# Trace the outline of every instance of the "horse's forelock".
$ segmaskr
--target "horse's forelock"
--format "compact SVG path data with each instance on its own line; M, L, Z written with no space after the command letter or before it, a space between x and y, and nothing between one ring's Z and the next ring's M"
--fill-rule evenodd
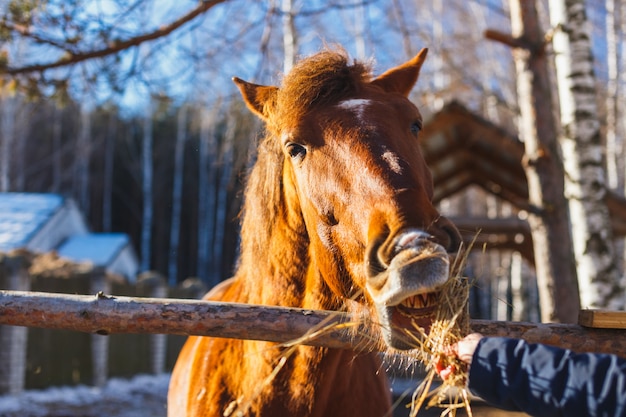
M370 67L360 62L349 63L348 54L342 50L326 50L311 56L297 63L284 79L277 96L275 120L277 125L293 125L305 114L319 107L331 105L358 92L361 86L372 79Z

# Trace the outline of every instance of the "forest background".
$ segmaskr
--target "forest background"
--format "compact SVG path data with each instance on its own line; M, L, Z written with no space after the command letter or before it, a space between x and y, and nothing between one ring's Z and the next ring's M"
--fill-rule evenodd
M230 77L235 76L260 84L276 84L298 56L309 54L327 45L342 45L354 58L370 62L375 73L404 61L426 46L430 53L412 98L427 119L454 99L483 117L517 135L521 121L516 70L511 47L484 37L487 29L511 34L511 5L508 0L276 0L264 1L72 0L7 0L0 2L0 74L3 80L0 106L0 192L54 192L75 199L94 232L128 232L141 261L141 270L159 270L172 285L195 275L210 287L230 275L237 257L238 219L242 197L242 186L263 127L244 107ZM584 3L594 59L595 91L603 142L603 161L607 187L624 196L624 89L626 85L626 5L620 0L589 0ZM489 300L505 300L509 302L485 302L477 316L538 320L538 312L515 317L511 308L511 271L531 270L515 252L474 260ZM476 189L471 190L442 204L443 213L502 213L513 209ZM536 2L542 30L549 38L556 28L550 23L548 1ZM623 255L618 253L618 270L623 273ZM521 278L532 282L532 270Z

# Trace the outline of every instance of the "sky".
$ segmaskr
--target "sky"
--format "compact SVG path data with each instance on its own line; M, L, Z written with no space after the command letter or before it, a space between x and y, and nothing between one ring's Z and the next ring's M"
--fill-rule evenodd
M233 76L266 84L279 83L282 67L282 23L279 14L269 15L269 4L281 5L279 0L265 1L230 0L214 7L167 38L146 43L115 57L92 61L79 68L58 70L63 74L69 73L72 81L72 94L88 107L110 100L133 113L150 112L151 96L168 96L176 103L190 101L210 103L234 96L236 91L231 80ZM300 54L307 55L319 49L325 44L342 44L352 56L363 55L374 62L374 69L379 72L408 58L422 47L431 47L431 53L424 69L426 73L437 69L438 47L448 50L446 59L438 63L447 66L446 60L456 61L469 77L481 78L495 90L503 90L500 78L509 71L511 58L509 51L481 37L486 28L508 31L508 12L505 0L472 0L461 2L448 0L391 2L380 0L363 0L365 6L355 7L361 0L293 0ZM120 14L114 0L90 0L77 18L86 21L94 20L114 27L115 36L121 39L156 28L182 15L197 5L196 0L153 0L141 2L127 13ZM604 62L606 58L603 26L605 14L602 2L590 2L590 19L594 25L593 36L599 78L607 77ZM50 47L25 47L24 43L15 42L10 45L13 62L36 62L55 54ZM497 64L487 67L493 74L466 66L460 55L473 52L464 43L475 37L474 53L485 60L497 60ZM99 39L98 25L91 24L80 34L86 39ZM61 10L69 4L63 0L48 0L52 10ZM109 80L113 78L120 78L124 87L122 91L112 89ZM411 47L402 42L403 31L411 34ZM95 72L101 75L97 84L85 83ZM437 30L442 30L443 44L437 44ZM124 83L125 76L135 68L140 68ZM540 13L546 13L545 2L540 2ZM8 3L0 0L0 10ZM401 13L390 5L400 5ZM49 29L48 34L55 35L55 29ZM121 69L107 73L112 67Z

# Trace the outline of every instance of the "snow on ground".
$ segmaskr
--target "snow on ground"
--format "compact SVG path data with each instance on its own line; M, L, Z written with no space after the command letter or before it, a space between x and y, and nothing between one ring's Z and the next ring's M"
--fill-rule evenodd
M161 375L139 375L129 379L111 378L104 387L77 386L73 387L55 387L42 390L34 390L26 391L17 395L6 395L0 396L0 417L166 417L166 400L167 390L170 374Z

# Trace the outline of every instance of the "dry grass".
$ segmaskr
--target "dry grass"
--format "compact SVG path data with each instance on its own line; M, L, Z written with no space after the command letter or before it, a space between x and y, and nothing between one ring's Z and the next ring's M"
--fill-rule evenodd
M449 347L469 333L469 322L467 310L467 303L469 292L469 281L461 278L453 278L442 290L437 315L427 335L422 328L415 326L421 337L415 337L417 348L410 353L415 359L423 364L426 370L426 376L423 381L414 392L412 397L410 417L414 417L423 406L443 408L442 416L450 415L455 416L458 408L465 408L468 415L472 416L469 400L469 394L466 388L467 371L464 363L448 353ZM435 389L431 390L432 383L437 376L436 367L438 363L445 367L450 366L456 369L454 373Z
M412 396L410 417L415 417L423 406L442 408L441 416L455 416L458 409L464 408L468 415L472 416L469 398L469 393L466 387L467 373L467 366L449 352L449 347L470 333L468 304L470 283L467 278L462 278L459 274L466 262L469 250L463 256L459 256L451 269L456 272L441 289L435 318L427 334L421 327L414 325L419 337L407 330L407 334L414 339L416 346L410 353L414 360L418 361L425 367L426 376L421 384L417 387ZM437 363L444 367L450 366L455 370L452 375L431 391L434 379L438 376L436 369Z

